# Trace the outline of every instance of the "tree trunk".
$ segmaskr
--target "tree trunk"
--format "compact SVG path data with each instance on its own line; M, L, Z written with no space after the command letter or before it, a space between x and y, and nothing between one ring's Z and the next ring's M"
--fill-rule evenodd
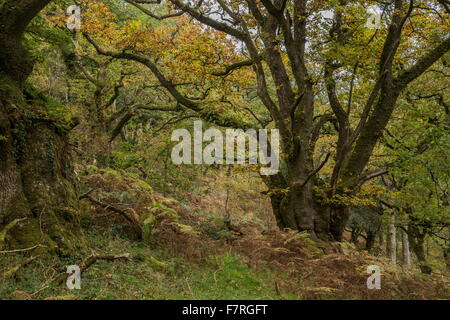
M376 233L371 231L368 231L367 234L366 245L365 249L370 253L372 252L374 244L375 244L376 237Z
M0 45L2 49L0 55L0 231L6 225L17 219L21 219L19 223L9 230L1 247L24 248L41 245L37 250L44 248L48 252L57 252L61 254L70 254L81 246L78 213L78 201L71 177L72 169L70 163L66 133L54 122L44 119L45 110L42 106L33 103L33 95L29 89L24 89L24 82L31 71L32 64L20 41L26 26L31 20L50 0L23 0L21 1L5 1L0 10Z
M10 230L7 240L11 247L18 248L25 248L40 244L47 245L49 250L58 249L67 249L71 251L78 246L78 202L71 176L72 171L67 146L67 136L53 124L43 119L35 117L31 119L26 116L36 111L37 107L26 103L20 95L19 89L11 86L10 90L19 96L17 100L1 92L0 97L0 151L0 227L18 218L28 218ZM11 111L19 106L19 110Z
M397 262L397 241L396 236L395 217L395 212L392 212L391 214L389 226L389 232L390 252L390 257L391 263L395 265Z
M385 253L384 252L384 230L383 226L381 226L379 231L378 238L380 249L381 254Z
M309 188L298 188L298 186L293 186L292 188L284 198L281 203L280 211L283 222L286 227L294 230L305 231L315 235L314 226L314 219L315 211L313 205L313 200Z
M386 257L390 257L391 249L390 234L389 229L389 225L386 230Z
M358 240L360 233L359 229L357 228L353 228L351 232L351 242L355 244L355 245L358 244Z
M402 242L403 262L405 265L409 265L411 264L410 253L409 243L408 234L405 230L402 229ZM407 228L407 226L404 227Z
M424 242L426 234L420 227L413 223L410 223L408 227L408 234L410 242L411 247L417 257L419 264L420 269L422 273L427 274L431 274L432 270L430 266L427 263L425 251L424 246Z
M272 209L274 215L276 220L277 226L282 230L287 227L286 226L286 225L283 218L281 210L281 203L284 197L283 195L279 194L272 194L270 197Z
M29 56L23 46L22 41L23 34L27 26L30 22L51 0L23 0L19 1L11 0L5 0L3 4L0 8L0 42L1 46L0 55L0 71L9 75L11 79L19 84L23 83L31 72L33 64Z
M450 244L448 245L447 246L443 248L443 256L445 260L447 270L450 271Z
M343 234L349 218L350 214L350 209L347 207L342 206L337 208L333 208L330 220L330 231L333 238L334 239L339 242L343 240Z
M296 230L301 232L306 231L314 238L328 241L332 240L329 228L330 217L329 208L321 205L313 195L312 184L309 183L303 187L293 184L288 191L280 191L280 189L286 189L286 185L282 184L278 184L274 186L272 177L272 183L268 183L267 178L263 178L271 191L270 199L271 199L272 210L277 222L279 229L289 229Z

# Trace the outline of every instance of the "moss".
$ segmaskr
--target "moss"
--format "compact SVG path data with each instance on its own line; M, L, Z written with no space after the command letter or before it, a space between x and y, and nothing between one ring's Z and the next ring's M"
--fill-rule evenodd
M119 171L112 169L108 168L106 169L102 169L100 170L102 174L105 174L106 176L110 175L112 177L121 178L122 176Z
M11 230L17 224L21 221L25 220L23 218L21 219L16 219L6 225L0 232L0 249L1 251L4 247L6 237L10 229Z
M25 97L28 104L32 106L38 107L38 117L48 120L54 123L57 128L64 132L68 131L71 127L72 119L72 115L69 109L62 104L55 101L46 95L41 91L30 84L26 83L23 90L23 94ZM34 117L36 115L30 115Z
M40 254L49 255L53 254L57 251L58 245L53 241L46 235L41 232L39 224L37 220L33 219L29 219L23 223L22 223L20 227L14 229L10 234L9 245L13 248L27 248L38 245L42 246L33 250L33 254Z
M23 94L20 89L15 82L6 75L2 73L0 73L0 96L3 100L8 101L19 106L22 106L26 104L25 100L24 99Z
M53 175L55 175L56 171L56 160L55 151L54 153L52 142L48 138L43 141L44 145L45 152L47 160L47 165L49 169L49 172Z
M41 254L50 255L57 254L61 256L77 256L85 252L87 245L83 239L79 226L79 219L77 211L71 208L66 207L54 208L56 209L40 210L34 210L36 217L29 217L25 220L21 221L18 225L11 229L7 236L7 243L10 248L27 248L38 245L42 246L33 250L33 254ZM10 218L16 216L11 213Z
M145 264L151 268L157 270L166 270L169 266L168 264L161 261L157 259L152 256L146 256L145 259Z
M314 240L310 238L309 232L305 231L304 231L297 234L297 237L302 239L305 243L305 247L304 248L307 254L311 256L312 257L316 256L320 256L324 254L324 252L319 248L318 243Z
M64 186L63 190L65 191L68 200L69 199L76 200L74 202L73 200L73 204L77 209L81 208L78 206L80 205L78 201L77 202L78 196L74 187L70 181L66 179L61 179L61 182Z
M77 256L84 252L87 245L84 241L81 231L79 215L74 198L66 198L73 201L72 206L58 206L52 201L51 197L41 196L39 201L43 207L36 207L32 210L35 212L35 219L33 219L37 225L22 232L29 238L25 242L32 243L29 241L36 241L38 236L49 248L49 253L56 253L61 256Z
M11 139L12 145L5 144L7 153L15 155L17 165L7 170L17 170L17 174L21 174L21 180L15 188L22 191L16 193L16 198L11 200L8 207L0 214L0 230L16 219L27 218L8 230L4 243L6 249L22 249L40 245L40 247L27 253L38 253L50 255L57 254L61 256L78 256L87 246L82 237L79 220L79 205L74 186L70 183L70 163L65 152L66 138L64 134L56 134L55 127L64 129L67 123L68 113L64 107L47 98L44 94L29 84L21 88L8 77L0 73L0 99L6 110L13 120L13 128L6 127L5 132L0 132L4 136Z
M13 130L14 138L13 142L14 150L13 149L15 160L16 158L19 162L21 158L25 153L24 151L26 143L26 137L28 129L30 123L26 117L23 121L18 122Z

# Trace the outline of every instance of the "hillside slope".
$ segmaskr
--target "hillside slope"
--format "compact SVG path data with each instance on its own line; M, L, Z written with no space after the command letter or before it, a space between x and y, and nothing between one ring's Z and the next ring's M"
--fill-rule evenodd
M209 189L201 194L180 195L183 201L163 196L142 180L133 175L115 171L94 169L82 175L81 179L90 199L95 199L98 203L86 200L82 222L88 249L66 257L54 257L40 256L29 262L26 258L37 254L30 251L3 253L0 265L3 274L0 295L1 299L449 299L449 278L443 275L422 276L417 269L390 265L386 259L369 255L347 242L336 245L315 242L302 233L277 230L264 211L265 204L257 195L237 189L220 172L206 178ZM99 260L83 272L81 290L68 290L64 283L54 281L66 266L80 263L91 255L115 255L129 252L130 259L113 261ZM369 290L366 285L368 265L379 265L382 271L381 290ZM236 192L247 199L243 208L232 200ZM130 221L111 209L111 207L129 213ZM141 230L137 232L133 221L139 221Z

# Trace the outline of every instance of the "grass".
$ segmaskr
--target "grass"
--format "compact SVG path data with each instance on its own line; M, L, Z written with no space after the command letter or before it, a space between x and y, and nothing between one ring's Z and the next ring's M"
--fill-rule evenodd
M18 270L14 277L0 283L0 299L124 299L223 299L228 300L241 299L245 300L276 299L379 299L394 298L398 299L423 298L435 295L434 282L425 278L387 269L382 281L383 292L364 292L356 293L353 289L361 289L365 278L357 279L344 266L342 270L333 262L331 269L322 269L325 264L308 267L314 271L298 270L301 274L310 274L302 280L286 273L277 268L248 266L249 257L225 250L219 251L211 248L211 253L203 258L192 261L179 254L171 253L166 247L143 241L131 241L118 232L103 231L99 226L92 225L85 233L89 243L95 243L95 254L116 254L128 252L132 257L128 260L105 261L99 260L82 275L81 290L69 290L64 283L60 285L50 284L51 279L71 265L81 263L82 257L67 259L41 257ZM26 259L22 253L2 255L0 261L0 274ZM347 282L348 288L335 288L323 279L332 276L330 270ZM334 259L342 259L336 256L329 256ZM396 278L401 278L396 282L391 282ZM447 296L444 292L439 297ZM420 292L419 296L412 294Z
M241 257L230 253L220 254L212 254L200 262L189 262L178 256L172 255L163 248L156 248L142 242L133 242L116 235L91 230L88 234L89 243L96 243L96 253L113 254L129 252L132 258L128 261L98 261L82 274L81 290L68 290L65 284L48 286L51 279L59 272L64 271L64 266L75 264L81 260L38 259L18 271L14 278L4 281L0 287L0 299L11 299L32 298L43 299L47 298L62 299L279 299L273 283L267 280L275 278L272 270L260 271L253 270L243 262ZM0 269L5 269L20 262L24 257L18 254L0 258Z
M81 290L68 290L65 284L56 285L50 281L66 270L67 266L80 264L90 253L85 252L71 258L39 257L28 264L19 268L12 278L1 281L2 274L26 260L30 252L0 254L0 299L227 299L246 299L250 300L269 299L446 299L450 296L448 277L427 277L420 274L416 268L403 270L402 266L391 266L386 259L372 256L344 242L345 254L335 254L325 246L309 239L306 234L279 231L268 228L272 220L262 222L259 217L264 216L263 210L257 215L251 213L268 205L247 193L248 199L234 198L229 201L228 209L234 211L233 220L243 233L239 237L225 227L222 202L227 187L223 179L217 179L218 183L224 185L198 198L193 193L187 207L195 208L195 212L168 198L158 197L160 211L177 211L164 216L158 225L147 231L147 236L141 241L131 240L133 235L128 226L113 216L103 219L98 218L106 213L97 208L82 215L81 220L86 242L91 244L93 253L109 255L127 253L132 257L128 260L98 261L82 274ZM138 212L146 212L150 198L151 188L138 184L132 179L124 179L117 173L104 176L92 175L93 187L100 183L104 194L121 196L132 191L139 191L130 205ZM366 286L366 267L371 264L381 265L382 269L382 290L368 290ZM112 203L123 201L112 195L107 200ZM244 202L248 207L239 207Z

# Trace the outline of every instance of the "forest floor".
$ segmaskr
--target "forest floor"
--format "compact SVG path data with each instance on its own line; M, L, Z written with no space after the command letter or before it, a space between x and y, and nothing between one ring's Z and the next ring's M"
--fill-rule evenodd
M81 219L83 230L89 249L76 257L40 257L21 267L0 284L0 299L450 299L450 282L448 276L436 273L431 276L423 276L416 268L390 265L386 258L375 257L347 242L340 243L340 253L335 253L337 247L313 241L304 234L277 230L270 220L264 221L265 213L254 208L267 208L266 203L255 204L255 195L238 192L241 197L248 197L247 201L234 201L225 179L216 179L217 183L223 183L224 189L216 184L216 191L199 190L190 194L187 201L180 201L157 193L139 179L109 170L88 175L82 178L84 185L97 190L91 196L108 203L127 203L131 212L144 212L150 197L152 204L145 215L143 240L136 240L131 227L119 216L110 214L108 209L87 205ZM107 261L99 260L82 273L81 290L69 290L64 283L56 283L51 281L69 265L80 263L82 259L94 253L111 255L129 253L131 258L125 260ZM21 263L30 253L4 253L0 260L0 270L6 270ZM367 290L368 265L378 265L381 269L381 290ZM242 204L247 215L243 215L236 206ZM224 203L222 210L217 209L219 203ZM253 212L244 206L253 207Z

